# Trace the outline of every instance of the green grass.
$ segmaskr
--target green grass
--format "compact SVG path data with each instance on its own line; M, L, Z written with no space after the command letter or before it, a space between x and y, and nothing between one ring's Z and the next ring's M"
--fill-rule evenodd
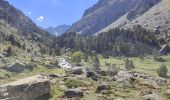
M51 87L50 96L49 100L54 100L62 94L62 90L58 84L55 85Z
M170 77L170 56L161 56L162 58L166 60L166 61L162 63L162 62L155 61L153 58L154 57L145 57L144 60L139 59L139 57L131 57L128 59L132 59L133 63L135 67L134 71L143 72L150 75L158 77L156 76L158 76L156 71L158 67L159 68L162 64L165 64L169 70L168 69L168 74ZM102 57L100 57L100 64L102 69L106 69L108 68L105 64L105 62L110 62L111 64L112 66L112 64L117 65L115 66L121 69L125 70L124 66L125 66L124 60L126 59L124 58L116 58L110 57L109 59L105 59ZM91 62L83 62L82 61L83 65L87 66L91 66L90 63Z
M10 82L15 81L18 79L20 79L30 76L41 74L46 75L54 73L57 74L63 74L66 72L62 69L58 69L58 68L53 69L49 69L43 66L40 66L40 65L36 67L31 71L30 70L26 70L22 73L18 74L14 73L10 73L12 77L3 79L1 79L0 84L0 85L5 84ZM0 70L0 76L4 76L5 74L6 73L8 72L2 72Z
M65 85L70 88L84 87L86 86L86 83L82 80L73 79L69 79L65 81Z

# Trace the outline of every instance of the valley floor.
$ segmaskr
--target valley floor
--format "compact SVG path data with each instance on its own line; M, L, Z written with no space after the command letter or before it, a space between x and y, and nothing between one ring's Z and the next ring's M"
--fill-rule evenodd
M170 56L162 56L163 62L157 61L151 57L147 57L141 58L136 57L128 58L132 60L135 67L131 72L125 69L124 64L125 58L119 57L115 58L111 57L107 59L103 58L104 57L99 57L101 67L101 71L96 72L92 70L86 70L91 68L91 62L86 62L82 61L81 64L84 68L77 68L69 70L67 69L59 68L53 63L60 57L54 57L45 56L39 60L41 61L35 61L29 62L37 65L31 70L27 69L20 73L16 73L12 72L2 69L0 71L0 84L2 85L30 76L39 75L43 75L48 76L51 85L50 94L50 100L107 100L170 100L170 82L169 78L165 79L158 77L156 70L163 64L165 64L169 70L170 70ZM112 70L110 66L114 66L118 69L118 73L115 74ZM0 57L1 61L15 59L12 57L10 58L1 58ZM63 57L63 59L70 59L67 57ZM170 75L170 71L168 71L168 78ZM64 63L72 62L68 60L69 61ZM74 65L73 63L69 65Z

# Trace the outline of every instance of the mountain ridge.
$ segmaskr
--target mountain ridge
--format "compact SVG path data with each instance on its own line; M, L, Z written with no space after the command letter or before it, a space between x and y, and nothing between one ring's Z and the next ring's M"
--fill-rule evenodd
M71 26L70 25L62 24L64 25L60 25L56 27L49 26L51 27L46 28L47 31L53 35L58 36L60 36L68 30L69 30Z
M104 28L108 26L119 19L120 17L125 15L126 13L127 15L128 20L132 20L146 12L155 5L161 1L159 0L118 0L120 1L112 0L99 0L99 2L92 7L86 10L83 16L80 20L73 24L70 30L70 31L80 33L78 34L83 34L92 35L98 32Z

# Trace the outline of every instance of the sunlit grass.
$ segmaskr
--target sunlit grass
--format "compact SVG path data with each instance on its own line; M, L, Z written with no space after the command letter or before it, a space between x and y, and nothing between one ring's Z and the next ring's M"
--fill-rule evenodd
M157 74L156 70L163 64L165 64L169 70L168 73L169 76L170 74L170 56L163 56L161 57L167 61L163 62L159 62L154 60L153 57L146 57L142 60L138 58L140 57L131 57L127 59L131 59L132 60L135 67L134 71L136 71L146 73L153 76L157 76ZM124 66L124 62L125 58L116 58L110 57L109 59L105 59L101 57L100 58L100 63L103 69L108 67L106 65L105 67L105 62L110 62L111 66L113 64L120 68L121 69L125 70L123 69L125 69Z
M66 72L62 69L55 68L53 69L49 69L43 66L40 66L40 65L36 67L31 71L29 70L24 71L24 72L19 74L15 73L11 73L11 77L10 78L2 79L0 80L0 84L1 84L10 83L8 82L16 81L18 79L24 78L30 76L41 74L44 75L48 75L53 73L56 74L63 74ZM4 77L7 72L0 72L0 76L3 76Z

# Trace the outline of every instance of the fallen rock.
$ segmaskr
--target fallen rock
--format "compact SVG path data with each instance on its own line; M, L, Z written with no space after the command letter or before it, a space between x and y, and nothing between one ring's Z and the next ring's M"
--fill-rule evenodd
M165 91L165 94L170 96L170 89L169 89Z
M153 89L158 89L159 87L157 83L153 81L149 80L145 80L147 81L143 81L140 83L138 84L141 85L146 86Z
M165 44L161 49L159 52L162 54L166 54L170 52L170 46L167 44Z
M50 68L48 69L56 68L56 66L51 64L45 64L45 67Z
M85 69L81 68L75 68L77 69L73 69L72 73L77 75L81 75L85 73Z
M33 76L18 80L9 84L8 84L1 86L0 91L0 99L17 100L38 100L35 98L38 98L45 95L48 95L50 91L50 82L46 76L38 75L34 76ZM10 98L12 99L7 99Z
M87 77L92 79L96 81L98 80L98 76L97 73L96 73L92 71L87 71L86 77L87 75Z
M99 85L97 88L96 93L100 93L104 90L110 89L111 88L110 85L106 85L102 84L103 85Z
M64 93L64 96L62 96L68 98L79 97L80 98L84 96L83 91L79 89L68 89L70 90L66 90Z
M0 58L4 58L5 57L1 52L0 54Z
M9 65L5 67L4 67L7 71L19 73L24 72L22 71L26 70L26 65L25 65L22 63L13 63Z
M125 84L130 85L131 84L130 81L131 77L132 79L132 75L127 71L119 71L117 75L116 76L115 75L113 79L114 81L123 82Z
M64 76L60 74L59 74L50 74L49 77L54 78L60 78Z
M145 100L163 100L160 96L154 93L152 94L144 95L143 98Z

